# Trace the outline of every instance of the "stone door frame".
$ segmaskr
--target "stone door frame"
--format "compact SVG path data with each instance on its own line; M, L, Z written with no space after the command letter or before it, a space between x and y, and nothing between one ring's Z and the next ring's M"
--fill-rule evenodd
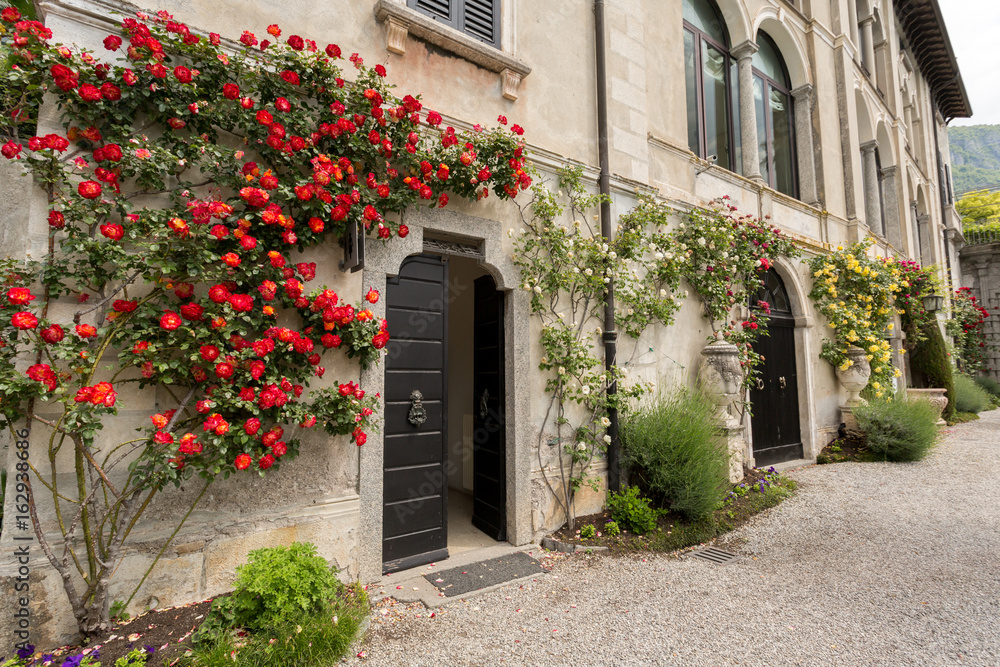
M455 254L472 257L480 253L479 264L494 278L498 290L508 292L505 305L505 360L507 512L508 541L516 546L529 543L533 536L531 521L530 452L529 432L531 415L528 379L531 371L530 298L519 286L519 272L504 247L504 229L501 223L456 212L420 209L405 212L403 220L410 230L407 237L384 244L376 240L367 243L363 283L385 293L387 277L397 275L402 262L406 257L426 252L443 253L449 242L457 244ZM382 574L383 468L384 441L380 430L370 434L365 445L359 448L358 491L360 499L360 523L357 543L360 579L365 582L377 581ZM385 365L380 363L361 371L361 385L367 393L384 395ZM373 309L377 317L385 317L385 302L382 298ZM479 253L467 251L470 247L480 249ZM384 399L379 407L384 415Z

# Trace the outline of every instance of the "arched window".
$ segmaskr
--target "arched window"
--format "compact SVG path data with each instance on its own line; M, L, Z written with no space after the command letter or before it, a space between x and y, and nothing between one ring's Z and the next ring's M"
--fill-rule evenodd
M793 131L794 125L790 79L783 60L775 43L766 33L760 32L757 39L758 49L752 60L753 68L755 111L757 126L758 154L761 176L768 185L778 191L797 198L797 179Z
M718 9L711 0L683 0L683 27L688 124L688 147L699 156L705 158L716 154L718 165L734 171L741 171L738 150L738 123L734 123L734 117L738 118L738 110L734 107L738 98L738 76L736 64L730 56L725 24Z

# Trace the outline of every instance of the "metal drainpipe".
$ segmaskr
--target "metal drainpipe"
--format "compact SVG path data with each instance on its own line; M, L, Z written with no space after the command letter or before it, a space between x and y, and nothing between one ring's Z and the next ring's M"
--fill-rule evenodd
M604 0L594 0L597 91L597 110L600 172L599 189L605 200L600 206L601 234L608 244L612 242L608 132L607 88ZM603 341L605 349L606 370L610 374L616 367L617 334L615 320L614 282L607 283L604 311ZM616 492L621 490L619 425L618 409L610 409L608 416L610 422L607 433L611 440L608 449L608 489ZM617 381L608 385L607 394L613 400L617 393Z

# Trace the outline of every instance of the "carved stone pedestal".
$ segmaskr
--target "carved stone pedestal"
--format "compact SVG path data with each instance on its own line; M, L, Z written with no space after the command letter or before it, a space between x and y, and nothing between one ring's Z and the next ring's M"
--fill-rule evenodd
M942 416L944 411L948 404L948 400L946 396L947 389L941 388L929 388L921 389L907 388L907 398L917 398L929 401L937 410L938 416L937 425L947 425Z
M854 409L858 406L866 404L865 400L860 397L860 392L867 386L871 373L871 369L864 350L858 347L850 346L847 355L852 362L851 366L844 370L837 368L836 374L840 382L848 392L848 398L845 404L841 405L841 420L848 429L857 430L857 421L854 415Z
M732 420L729 425L723 427L719 429L720 436L724 439L729 456L729 482L736 483L743 479L745 473L747 444L745 436L745 427Z

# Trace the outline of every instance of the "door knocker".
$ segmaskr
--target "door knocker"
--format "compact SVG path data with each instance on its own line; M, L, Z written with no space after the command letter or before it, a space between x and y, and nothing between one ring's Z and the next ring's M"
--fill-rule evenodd
M479 408L480 418L485 420L488 415L488 401L489 395L488 388L485 388L480 400Z
M786 380L784 376L780 376L782 377L779 377L779 385L781 389L785 389L786 387Z
M423 395L420 391L415 389L410 394L411 407L408 416L408 420L414 427L419 427L426 422L427 414L425 409L422 403L423 399Z
M757 386L758 390L763 390L764 388L764 383L762 379L758 378L757 381Z

